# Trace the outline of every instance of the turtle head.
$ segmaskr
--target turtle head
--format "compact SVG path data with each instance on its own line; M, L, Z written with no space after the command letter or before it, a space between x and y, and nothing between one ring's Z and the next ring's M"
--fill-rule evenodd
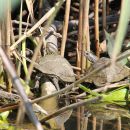
M95 63L99 58L91 52L89 51L85 51L85 55L88 60L93 63Z

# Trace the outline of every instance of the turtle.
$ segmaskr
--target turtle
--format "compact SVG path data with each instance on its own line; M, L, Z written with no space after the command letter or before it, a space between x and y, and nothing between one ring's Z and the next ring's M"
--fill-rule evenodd
M57 95L55 96L54 96L45 100L41 100L38 104L41 107L48 113L46 114L50 114L54 111L56 111L60 109L62 107L59 104L59 100L60 100L58 95ZM49 124L52 130L53 129L58 129L68 120L71 115L73 110L68 110L51 119L47 121ZM41 96L44 96L49 95L57 91L56 87L55 87L53 83L48 80L49 81L47 81L41 85ZM43 113L37 113L37 115L38 119L42 121L42 120L45 116L45 114ZM68 105L70 104L64 104L64 106Z
M59 84L57 82L60 80L66 83L74 82L75 80L75 75L71 65L65 58L60 55L54 54L50 54L52 55L46 55L41 58L37 64L34 64L34 67L43 73L46 77L45 76L46 81L40 86L41 88L41 96L43 96L51 94L57 91L58 90L60 90ZM46 100L43 100L39 102L39 105L46 110L49 114L53 111L55 111L59 109L61 107L59 102L61 98L61 96L57 95L59 96L55 96ZM69 110L59 115L53 119L49 120L51 127L55 129L55 128L59 127L59 126L64 124L69 118L72 112L72 110ZM52 77L50 78L55 79L54 82L54 86L47 77ZM70 103L68 99L65 99L65 101L64 105L66 105L70 104ZM43 120L42 119L42 115L39 115L39 119Z
M56 83L58 79L59 80L60 80L66 83L74 82L75 80L75 75L70 63L63 57L60 55L50 54L52 55L46 55L42 57L39 61L39 63L34 65L34 67L40 71L44 74L53 78L53 81L55 81L55 85L56 85L57 89L59 89L59 87L57 87L59 85Z
M114 66L110 66L104 69L97 73L95 73L91 76L86 79L86 82L93 83L98 87L102 87L103 86L107 83L112 83L120 81L124 79L130 75L129 69L130 70L127 66L123 65L119 62L116 62ZM104 57L99 58L95 56L95 55L90 52L86 51L85 54L89 61L90 60L93 64L87 69L85 74L90 72L97 68L98 67L104 64L107 64L110 60L110 58Z

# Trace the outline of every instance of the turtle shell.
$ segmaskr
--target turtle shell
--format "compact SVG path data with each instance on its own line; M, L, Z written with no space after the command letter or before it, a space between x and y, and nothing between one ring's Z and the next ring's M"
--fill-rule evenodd
M74 82L75 80L75 76L72 68L70 64L66 59L59 55L47 55L43 57L38 61L40 61L38 67L36 68L45 74L52 75L50 76L55 76L64 81L65 82Z
M130 74L129 69L125 66L119 63L115 63L115 65L114 66L110 66L104 69L99 72L94 74L87 79L86 82L88 82L92 83L92 82L97 86L104 86L108 81L108 83L117 82L125 78ZM87 69L87 73L88 73L92 71L98 67L104 64L106 64L111 60L108 58L103 57L101 58L96 62L90 66L91 67Z

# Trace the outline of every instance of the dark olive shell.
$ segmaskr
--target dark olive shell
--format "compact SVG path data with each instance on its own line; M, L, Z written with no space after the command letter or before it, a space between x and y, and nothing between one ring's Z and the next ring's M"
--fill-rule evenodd
M129 69L125 66L119 63L115 63L115 65L114 66L110 66L104 69L103 69L99 72L94 74L87 79L86 82L88 82L92 83L92 82L97 86L103 86L107 83L110 83L119 81L125 78L130 74ZM111 60L108 58L103 57L101 58L96 62L89 67L91 68L88 68L87 73L91 72L92 71L98 67L104 65L102 64L106 64Z
M43 57L38 61L40 61L38 67L37 65L37 69L44 73L45 74L52 75L50 76L55 76L62 80L66 82L74 82L75 80L75 76L72 68L70 64L66 59L59 55L47 55Z

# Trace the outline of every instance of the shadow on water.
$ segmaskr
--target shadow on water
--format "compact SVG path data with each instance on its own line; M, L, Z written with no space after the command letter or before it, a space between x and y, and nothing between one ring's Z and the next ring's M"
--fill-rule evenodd
M110 120L103 121L103 130L117 130L118 122L118 120L117 119L113 120L109 121ZM77 118L75 117L71 117L65 124L65 126L66 130L77 130ZM121 123L122 127L122 129L120 130L130 130L130 119L126 118L121 118L122 125ZM86 130L92 130L93 128L93 118L91 117L89 117L88 122L88 126ZM101 120L97 119L96 124L96 130L100 130L100 127L101 123L100 125Z
M36 130L34 126L28 121L24 121L24 123L19 125L19 126L16 127L16 126L11 120L10 123L7 124L3 124L9 126L5 128L7 128L7 130ZM73 112L73 113L69 119L65 124L65 130L77 130L77 119L76 112ZM112 121L107 120L105 121L104 119L103 124L103 129L101 130L118 130L117 128L118 124L118 120L116 119L114 120L110 120ZM124 118L121 118L121 122L122 128L121 130L130 130L130 119L126 118L122 117ZM93 128L93 118L91 117L88 118L88 122L87 129L85 130L92 130ZM100 125L101 120L99 119L97 119L96 122L96 130L100 130L100 127L101 123ZM48 128L44 125L43 126L44 130L50 130L52 129ZM1 130L1 126L0 125L0 130Z

